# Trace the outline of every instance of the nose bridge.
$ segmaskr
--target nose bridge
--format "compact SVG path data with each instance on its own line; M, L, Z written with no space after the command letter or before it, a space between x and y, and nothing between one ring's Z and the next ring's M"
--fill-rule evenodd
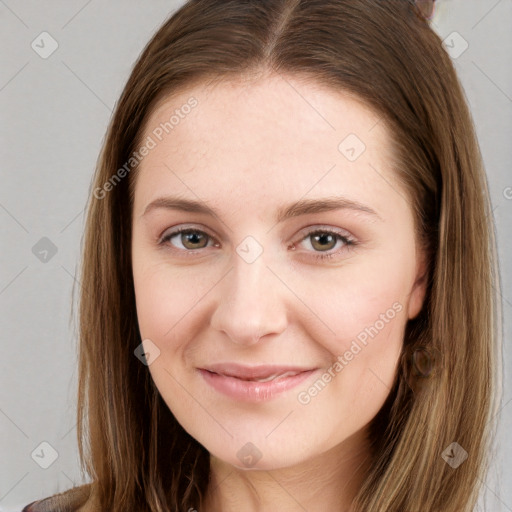
M268 257L261 246L259 251L253 240L244 240L236 249L237 254L233 254L233 268L226 277L221 288L216 308L212 316L211 327L224 332L234 343L249 345L256 343L261 337L267 334L283 332L286 325L286 309L283 300L283 286L267 267Z

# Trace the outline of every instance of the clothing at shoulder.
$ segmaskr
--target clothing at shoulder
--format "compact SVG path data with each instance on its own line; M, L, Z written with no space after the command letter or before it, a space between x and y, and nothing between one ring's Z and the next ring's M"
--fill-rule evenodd
M55 495L42 500L34 501L23 508L22 512L76 512L88 501L90 490L90 484L86 484Z

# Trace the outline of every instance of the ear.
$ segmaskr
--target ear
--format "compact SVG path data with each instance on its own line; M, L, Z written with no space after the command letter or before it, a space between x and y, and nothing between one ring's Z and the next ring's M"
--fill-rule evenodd
M415 4L418 9L424 18L429 19L431 19L433 15L434 9L435 0L415 0Z
M408 318L411 319L416 317L420 312L423 306L426 295L428 278L428 269L426 255L424 250L419 250L417 253L417 260L415 280L411 289L408 306Z

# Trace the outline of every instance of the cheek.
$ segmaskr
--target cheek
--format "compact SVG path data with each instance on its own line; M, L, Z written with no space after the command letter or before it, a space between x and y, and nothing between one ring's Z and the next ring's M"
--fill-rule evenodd
M335 400L344 402L345 406L338 410L366 415L369 421L378 411L388 395L393 383L402 346L405 326L407 322L407 300L410 284L408 269L412 262L405 257L393 258L375 258L334 271L324 282L324 286L314 286L307 280L301 293L308 297L308 306L317 313L326 328L319 329L317 322L308 326L308 335L331 354L332 361L324 380L328 382L323 392L322 382L309 391L305 390L302 403L315 400L320 408ZM323 398L314 398L321 391Z
M411 286L410 274L407 269L412 263L405 258L393 258L375 255L363 259L338 269L329 269L322 280L299 279L296 284L301 287L302 296L307 297L308 306L317 313L327 328L321 331L327 335L326 340L332 339L330 343L331 352L337 354L350 348L350 340L357 339L363 343L378 336L382 339L401 338L406 319L407 304ZM317 328L316 336L320 333ZM312 331L313 340L315 335Z
M165 262L152 261L148 258L145 262L140 261L134 264L133 272L138 322L142 338L153 338L157 340L171 340L175 332L181 328L180 322L185 322L189 328L194 316L194 307L199 303L213 283L209 284L210 278L202 273L184 269L179 267L173 267Z
M389 308L389 318L394 317L386 323L380 319L371 323L361 320L367 313L358 318L348 319L340 329L336 340L323 341L324 345L333 355L333 361L316 380L297 390L296 400L299 408L297 418L302 418L303 423L321 421L325 439L340 440L353 434L371 422L385 403L392 388L396 373L402 344L402 330L400 326L403 322L403 311L395 315L395 309Z

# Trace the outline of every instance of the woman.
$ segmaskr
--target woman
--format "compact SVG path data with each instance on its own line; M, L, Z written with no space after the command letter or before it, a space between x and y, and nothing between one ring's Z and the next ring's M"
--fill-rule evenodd
M29 506L25 510L135 511L328 510L360 512L470 511L474 507L485 471L496 396L497 337L496 256L487 183L471 119L456 73L439 37L429 28L426 2L358 0L312 0L224 1L189 1L162 26L139 57L115 111L96 172L85 232L80 310L80 365L78 433L81 460L93 483Z

